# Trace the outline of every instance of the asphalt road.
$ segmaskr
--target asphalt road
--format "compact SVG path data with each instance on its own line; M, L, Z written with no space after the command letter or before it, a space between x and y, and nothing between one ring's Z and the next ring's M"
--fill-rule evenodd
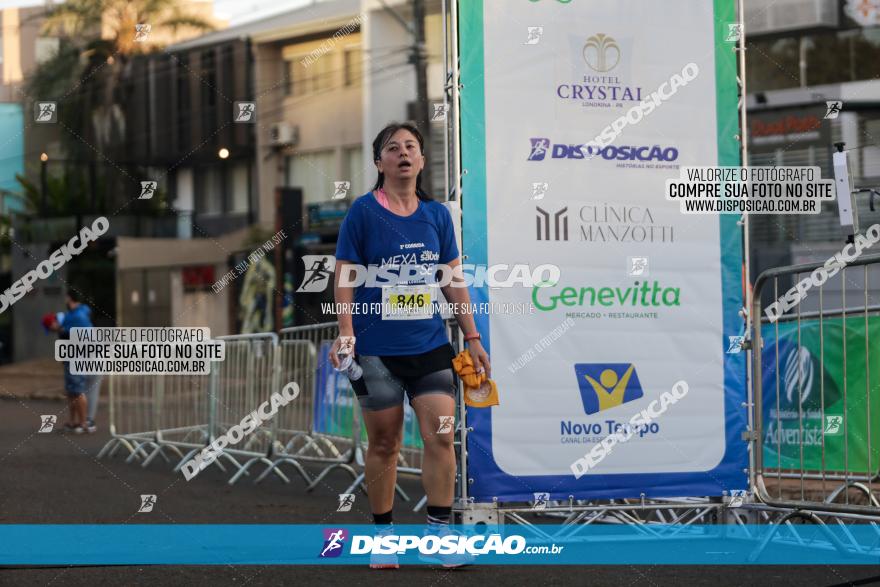
M352 512L336 513L337 496L350 482L344 472L329 477L325 485L307 494L302 481L295 478L289 486L271 478L256 486L246 479L229 488L223 475L213 467L188 482L170 472L170 466L158 459L145 470L138 465L124 463L122 456L98 461L94 457L109 437L102 413L98 419L99 431L96 435L37 434L41 414L58 414L59 425L64 419L64 403L42 400L0 399L0 523L105 523L112 524L137 523L189 524L210 523L365 523L369 519L366 499L359 495ZM500 567L478 566L451 571L427 567L404 567L395 571L373 571L362 567L228 566L139 566L0 568L0 585L143 585L152 587L185 585L238 586L287 585L305 582L310 585L404 585L409 586L494 585L697 586L747 586L880 585L880 568L839 566L707 567L660 566L520 566ZM422 523L422 514L412 514L410 506L396 505L395 520L400 523ZM153 513L137 514L141 493L158 495ZM405 477L400 484L417 500L421 494L419 480Z

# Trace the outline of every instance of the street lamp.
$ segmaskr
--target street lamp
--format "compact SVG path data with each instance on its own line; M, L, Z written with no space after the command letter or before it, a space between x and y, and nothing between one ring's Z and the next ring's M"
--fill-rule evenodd
M49 158L47 152L42 152L40 156L41 165L40 166L41 201L41 213L46 214L47 185L47 162Z
M223 147L218 150L218 156L220 160L220 174L221 178L220 182L221 186L221 205L224 212L229 210L227 177L228 173L228 159L230 152L227 148Z

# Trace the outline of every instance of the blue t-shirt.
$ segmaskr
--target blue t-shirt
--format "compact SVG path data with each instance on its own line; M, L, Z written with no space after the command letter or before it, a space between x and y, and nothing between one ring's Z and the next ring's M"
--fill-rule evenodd
M91 320L91 309L87 304L80 303L77 307L65 313L60 325L59 338L65 339L69 339L70 330L75 327L93 327Z
M450 263L459 257L452 220L449 212L440 202L420 200L416 211L408 217L400 216L381 206L370 191L354 201L341 225L335 258L368 267L387 268L416 265L433 274L433 266ZM422 354L449 342L437 305L431 318L408 320L383 320L381 312L363 311L382 303L382 287L362 285L355 288L354 302L361 310L352 316L357 352L363 355L392 356ZM426 283L425 278L407 280L406 283ZM437 294L431 293L435 303Z

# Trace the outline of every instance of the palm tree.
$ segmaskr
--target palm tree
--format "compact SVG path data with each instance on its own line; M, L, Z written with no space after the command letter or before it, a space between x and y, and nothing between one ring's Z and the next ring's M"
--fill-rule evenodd
M73 67L67 81L71 90L78 91L77 84L88 85L82 92L97 98L93 103L92 113L98 116L91 121L99 127L111 126L120 113L117 109L125 100L117 93L127 65L133 56L157 50L160 46L149 37L169 38L185 27L202 31L213 29L213 25L203 18L184 9L184 2L176 0L69 0L49 9L43 25L46 33L59 36L68 51L59 51L58 58L66 64L70 62L69 51L74 48L80 56L79 68ZM105 132L88 133L99 141L113 134ZM150 32L136 30L143 25L149 26Z
M28 81L26 91L33 101L40 99L53 99L59 103L59 120L62 124L61 136L62 144L68 158L78 160L95 160L99 158L96 152L109 153L124 138L126 93L124 82L132 59L139 55L161 50L161 39L169 40L182 29L201 31L213 29L213 24L183 7L188 3L181 0L68 0L64 3L51 6L44 15L43 32L59 38L59 49L53 58L39 65ZM151 31L145 36L137 30L137 25L149 25Z

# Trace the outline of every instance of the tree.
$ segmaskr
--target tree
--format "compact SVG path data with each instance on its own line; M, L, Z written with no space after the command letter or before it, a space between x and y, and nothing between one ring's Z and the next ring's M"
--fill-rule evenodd
M103 152L123 137L126 99L124 84L127 66L136 55L152 52L161 48L160 43L153 40L156 36L170 38L165 33L177 33L182 27L203 31L214 28L210 22L184 8L187 3L180 0L69 0L65 3L51 6L44 15L43 33L59 37L59 49L55 56L39 66L29 80L27 88L28 94L35 99L57 98L59 102L59 120L76 133L64 133L63 144L71 158L95 159L95 148ZM148 25L151 31L137 31L138 25Z

